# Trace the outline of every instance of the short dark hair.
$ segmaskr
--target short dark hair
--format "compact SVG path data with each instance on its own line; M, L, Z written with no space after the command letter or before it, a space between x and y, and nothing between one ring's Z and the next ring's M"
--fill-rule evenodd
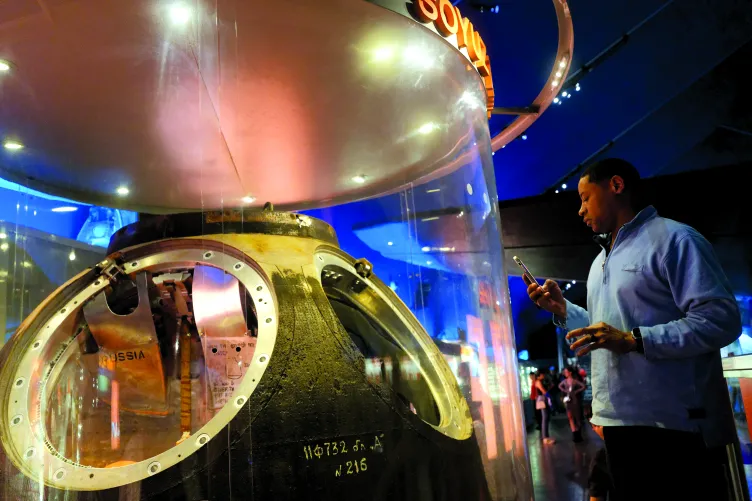
M618 176L622 178L624 182L624 190L629 196L632 206L636 209L641 208L641 193L640 189L641 181L640 175L637 169L630 163L622 159L614 158L609 158L594 163L585 169L579 178L588 178L588 181L596 183L604 181L608 181L614 176Z

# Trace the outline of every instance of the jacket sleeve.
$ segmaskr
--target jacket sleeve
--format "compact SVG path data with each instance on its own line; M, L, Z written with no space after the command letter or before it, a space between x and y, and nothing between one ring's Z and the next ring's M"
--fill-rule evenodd
M554 324L565 329L570 330L586 327L590 324L588 313L586 309L572 303L568 300L565 299L567 316L566 318L562 318L556 315L555 314L553 320Z
M689 232L678 239L666 256L663 263L664 276L668 283L677 308L684 314L683 318L659 325L640 327L646 359L674 359L691 357L716 351L737 339L741 332L741 319L739 309L728 282L709 242L697 232Z

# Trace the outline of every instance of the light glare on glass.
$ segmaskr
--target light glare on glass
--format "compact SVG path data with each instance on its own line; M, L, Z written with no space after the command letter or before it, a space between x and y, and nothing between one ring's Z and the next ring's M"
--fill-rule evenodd
M406 64L425 69L430 69L434 64L434 59L430 57L426 51L416 46L407 46L403 52L403 56Z
M130 190L125 186L121 186L117 188L116 193L121 196L127 196L130 192Z
M56 207L50 210L53 212L58 213L63 213L74 212L78 210L78 208L73 206L62 206L60 207Z
M419 127L418 132L425 135L429 134L438 128L433 122L429 122Z
M171 7L169 11L170 19L173 24L179 25L183 25L187 23L191 18L191 10L188 6L180 4L176 4Z
M394 54L394 49L389 46L384 46L378 48L373 51L373 61L380 62L387 61L393 58Z

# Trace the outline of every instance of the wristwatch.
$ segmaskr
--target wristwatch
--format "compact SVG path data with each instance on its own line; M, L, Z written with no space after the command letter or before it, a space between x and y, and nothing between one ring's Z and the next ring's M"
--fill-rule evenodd
M631 332L636 342L635 350L639 353L644 355L644 349L643 338L639 327L632 329Z

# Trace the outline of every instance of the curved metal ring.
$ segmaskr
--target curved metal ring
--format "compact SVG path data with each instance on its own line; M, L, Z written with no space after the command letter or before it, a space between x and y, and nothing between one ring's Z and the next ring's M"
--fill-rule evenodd
M568 74L572 59L574 40L574 35L572 19L569 7L566 0L553 0L557 17L559 32L557 53L551 73L542 90L528 109L535 112L522 114L491 140L492 151L496 151L510 142L524 132L550 105L559 92Z

